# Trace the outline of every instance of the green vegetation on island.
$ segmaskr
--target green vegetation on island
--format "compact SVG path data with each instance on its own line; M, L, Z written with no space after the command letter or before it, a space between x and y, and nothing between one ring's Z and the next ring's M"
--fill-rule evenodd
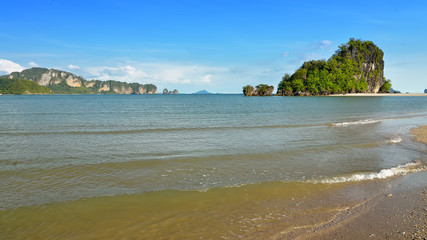
M23 79L11 79L3 77L0 77L0 94L11 94L15 95L30 94L50 94L51 90L47 87L38 85L38 84L32 81Z
M287 73L282 77L282 81L278 84L277 95L286 96L303 96L354 93L389 93L391 90L391 81L384 78L384 70L383 51L370 41L366 41L351 39L348 43L339 46L339 48L331 58L327 60L315 60L304 62L302 66L292 74ZM245 86L243 91L246 96L254 96L250 93L256 92L256 90L249 88L251 86Z
M274 86L272 86L265 84L261 84L256 86L256 90L253 86L249 85L243 87L243 92L245 96L270 96L273 94L274 90Z
M41 68L33 68L24 70L21 72L14 72L8 75L3 76L2 79L13 81L23 80L25 84L20 83L20 85L14 87L14 91L8 90L3 86L1 90L3 94L157 94L157 87L152 84L129 83L110 80L106 81L94 80L88 81L81 77L68 72L53 69ZM31 90L27 90L30 84L31 82ZM6 81L2 86L9 82L10 81Z

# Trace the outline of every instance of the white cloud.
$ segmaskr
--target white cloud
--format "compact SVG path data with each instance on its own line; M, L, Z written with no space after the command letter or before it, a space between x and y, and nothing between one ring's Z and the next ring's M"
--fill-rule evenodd
M19 72L25 69L24 67L18 64L6 59L0 59L0 72L7 72L5 73L10 74L12 72Z
M306 45L301 45L297 47L292 51L290 55L291 57L287 58L287 63L290 68L292 72L299 67L300 67L303 62L312 60L327 59L333 54L333 42L329 40L323 40L321 41L313 42Z
M80 67L75 65L70 64L69 66L68 64L68 68L71 69L80 69Z
M318 49L322 50L328 48L332 46L333 42L328 40L323 40L319 42L315 42L311 44L311 47L315 48L313 49Z
M252 65L215 66L200 64L187 64L167 62L150 62L152 63L128 61L117 61L116 65L81 67L78 74L89 80L93 79L104 80L116 80L130 83L135 82L145 84L150 83L156 85L158 89L177 89L183 93L190 93L205 89L212 92L235 93L241 92L241 87L248 84L256 84L263 83L275 85L277 84L284 72L281 67L277 70L265 72L264 66Z
M31 67L39 67L39 65L33 61L32 61L28 63Z
M109 80L115 80L129 82L150 83L162 85L178 85L182 84L186 85L191 84L202 85L211 84L213 73L222 73L229 72L229 69L220 67L215 67L199 65L186 65L167 63L132 63L132 65L128 65L117 67L104 66L83 68L82 70L84 75L90 79Z
M206 83L210 84L211 82L212 74L208 74L203 76L201 81L202 83Z
M283 57L285 57L289 56L289 52L284 52L280 55Z
M88 67L83 69L83 70L91 79L106 80L115 80L129 82L134 82L139 78L143 78L148 77L146 73L133 67L129 65L125 65L127 66L117 67L102 66L98 67Z
M322 40L321 42L323 45L324 46L328 47L332 45L334 43L332 41L328 40Z

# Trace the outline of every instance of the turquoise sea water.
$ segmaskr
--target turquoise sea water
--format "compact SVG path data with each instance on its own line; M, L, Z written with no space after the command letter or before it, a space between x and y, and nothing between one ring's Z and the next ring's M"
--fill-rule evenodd
M205 191L213 188L237 186L274 181L297 182L333 181L340 177L346 179L363 174L372 174L427 157L426 147L413 141L408 129L427 124L427 97L244 97L240 95L103 95L99 96L0 96L0 206L3 210L26 206L31 206L98 197L155 192L166 190L192 190Z

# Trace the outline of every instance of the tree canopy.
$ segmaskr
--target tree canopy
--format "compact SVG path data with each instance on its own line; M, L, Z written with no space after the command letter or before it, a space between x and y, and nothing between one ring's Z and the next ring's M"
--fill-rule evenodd
M11 79L3 77L0 77L0 93L3 94L12 94L16 95L27 94L50 94L51 90L45 86L41 86L36 83L33 81L21 79Z

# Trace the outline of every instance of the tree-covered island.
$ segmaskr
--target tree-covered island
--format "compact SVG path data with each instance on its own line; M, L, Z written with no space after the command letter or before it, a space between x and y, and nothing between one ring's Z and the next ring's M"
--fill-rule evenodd
M291 75L287 73L282 77L282 81L278 84L277 95L284 96L303 96L322 95L352 93L390 93L391 81L384 78L384 70L383 51L370 41L356 40L352 38L348 43L340 45L339 48L331 58L327 60L315 60L304 62L302 66ZM244 96L254 96L247 93L251 86L243 87ZM256 94L255 96L262 96Z
M157 87L152 84L129 83L111 80L104 81L98 80L91 80L89 81L79 76L77 76L69 72L53 69L42 68L34 67L36 68L26 69L20 72L12 72L11 74L0 77L0 94L12 94L16 95L23 94L157 94Z

